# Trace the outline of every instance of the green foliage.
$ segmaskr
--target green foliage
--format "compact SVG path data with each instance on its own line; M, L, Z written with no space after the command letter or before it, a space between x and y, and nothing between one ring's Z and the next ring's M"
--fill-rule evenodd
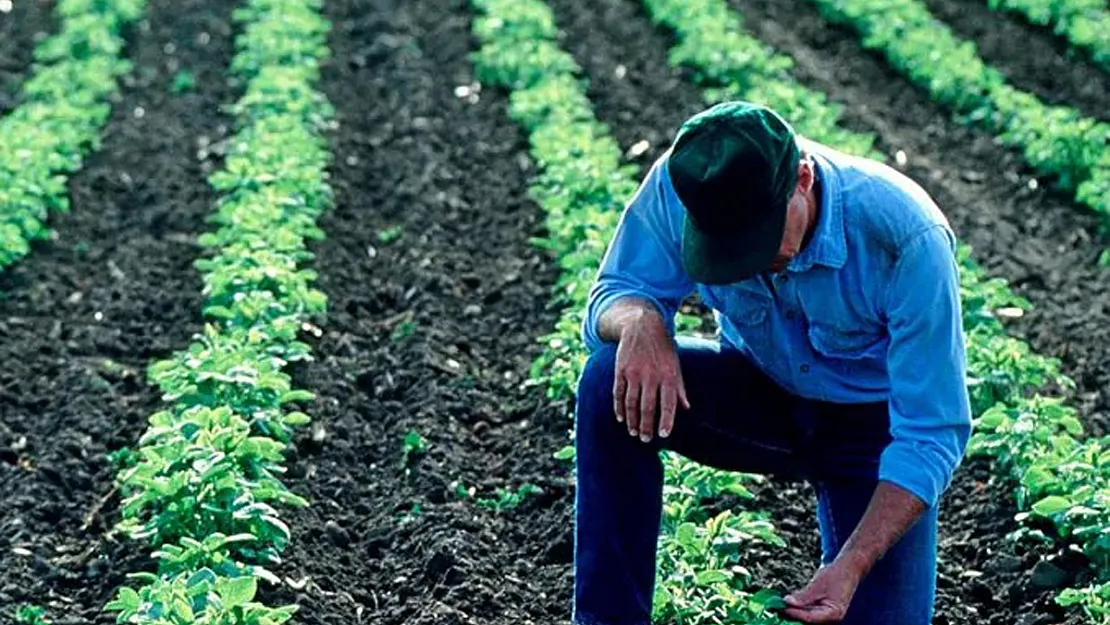
M138 591L125 587L120 589L116 599L108 604L106 609L119 612L117 622L139 625L277 625L287 622L297 610L297 606L271 608L254 601L257 590L257 578L249 576L223 576L205 567L192 572L160 577L149 573L133 574L129 576L145 583Z
M37 605L25 604L15 606L13 613L16 623L23 625L48 625L51 621L45 617L46 612L45 608Z
M397 225L381 230L377 234L377 238L380 243L384 245L389 245L399 240L403 235L404 231L402 225Z
M1060 594L1057 600L1059 604L1066 607L1075 606L1080 606L1091 623L1102 625L1110 622L1110 583L1105 582L1078 589L1067 589Z
M526 483L518 487L516 491L514 491L500 487L496 489L494 498L478 498L475 503L480 506L497 512L501 512L515 508L524 502L524 500L530 496L542 494L543 490L539 487L530 483Z
M653 621L682 624L699 623L743 623L770 625L787 622L770 612L785 606L776 592L767 589L752 593L749 589L752 574L739 563L740 554L759 541L782 547L786 544L775 535L769 523L762 514L745 511L736 514L726 510L703 523L683 522L664 534L659 546L657 561L657 585L653 603Z
M993 8L1019 13L1032 23L1041 26L1051 26L1055 33L1066 38L1071 45L1085 52L1098 64L1110 72L1110 13L1104 0L988 0L988 4Z
M330 158L321 132L330 124L333 109L314 88L328 28L318 0L251 0L234 15L243 24L233 68L247 83L245 94L233 108L240 130L230 142L224 169L209 179L222 198L210 220L217 228L198 239L208 253L195 264L203 277L208 325L187 349L151 366L148 372L169 406L151 416L134 461L117 478L124 497L119 528L133 538L146 540L157 549L158 572L133 575L143 586L123 589L106 609L119 612L117 622L158 624L183 623L272 625L288 621L296 607L270 608L254 601L258 579L277 581L262 565L277 562L291 535L278 510L282 506L305 506L308 502L282 484L284 452L296 429L311 419L291 406L315 399L311 392L294 388L284 369L288 363L310 359L309 346L296 338L308 319L325 311L326 297L312 286L317 274L302 267L313 258L306 243L324 236L314 222L333 202L326 171Z
M23 87L20 105L0 121L0 196L0 270L29 254L31 241L49 238L50 234L45 224L51 211L68 211L69 202L66 184L68 176L79 169L85 156L99 148L99 132L108 119L111 99L117 92L117 78L130 70L130 64L121 58L124 46L120 31L141 16L146 0L59 0L56 11L61 17L60 32L40 42L35 49L33 75Z
M181 69L174 76L171 83L170 88L173 93L178 94L195 91L197 84L195 75L190 70Z
M427 441L418 431L409 431L402 440L401 462L402 466L408 466L415 456L426 454L429 446Z
M1055 177L1061 186L1075 192L1075 198L1110 221L1110 125L1081 115L1072 108L1047 105L1031 94L1019 90L1007 83L1001 73L987 65L977 54L973 45L954 36L949 28L935 18L921 0L812 0L831 20L848 24L862 35L864 47L882 52L890 63L915 83L929 92L934 99L964 116L966 120L996 133L1004 143L1022 150L1028 163L1043 174Z
M726 495L746 500L754 499L749 485L761 482L760 476L720 471L688 461L675 453L663 454L665 474L662 532L658 547L656 588L653 621L686 624L727 622L773 624L784 622L768 611L782 606L777 594L765 589L753 593L751 589L751 573L740 564L742 553L759 543L780 547L785 545L764 513L745 511L734 513L730 509L712 516L705 504Z
M392 341L399 342L408 338L414 334L416 327L415 321L411 319L405 319L398 324L391 333L390 337Z

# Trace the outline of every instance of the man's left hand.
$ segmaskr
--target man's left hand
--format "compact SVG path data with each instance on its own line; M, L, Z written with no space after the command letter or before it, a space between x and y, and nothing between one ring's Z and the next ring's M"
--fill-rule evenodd
M852 598L862 578L856 567L844 560L838 560L819 569L809 584L803 589L784 598L787 608L782 612L789 617L809 624L832 623L839 622L845 617Z

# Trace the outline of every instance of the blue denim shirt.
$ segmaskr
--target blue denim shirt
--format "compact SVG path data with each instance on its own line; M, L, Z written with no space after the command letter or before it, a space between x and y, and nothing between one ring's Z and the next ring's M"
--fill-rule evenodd
M966 359L962 328L955 237L942 213L921 187L885 164L854 157L808 141L802 143L814 158L820 187L820 214L813 237L782 273L764 275L724 286L696 285L685 275L680 259L684 209L672 186L665 154L653 167L623 215L591 291L582 332L589 350L599 347L598 320L603 311L619 298L633 296L654 302L673 331L673 319L682 300L695 290L715 312L722 342L743 351L768 375L797 396L839 403L889 402L892 441L881 457L879 478L907 489L932 507L946 488L963 454L970 432L970 404L965 383Z

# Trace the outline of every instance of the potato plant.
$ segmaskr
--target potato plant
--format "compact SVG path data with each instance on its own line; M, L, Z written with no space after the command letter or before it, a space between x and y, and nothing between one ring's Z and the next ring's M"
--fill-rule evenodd
M312 401L313 393L293 387L285 365L310 358L310 347L297 338L307 320L325 311L326 297L312 286L317 274L303 266L313 259L306 242L324 237L314 221L333 201L325 176L330 157L322 133L330 127L333 111L315 88L330 26L320 15L321 0L251 0L234 14L242 28L232 69L246 84L246 92L234 108L240 131L230 142L224 170L211 175L210 183L222 195L211 221L218 229L199 238L206 255L195 262L204 279L206 327L187 349L151 366L148 372L169 406L149 417L149 427L140 440L136 462L126 465L118 479L124 498L120 530L155 547L158 572L132 575L139 588L124 587L106 608L117 612L118 623L152 624L276 625L291 618L296 606L272 608L255 602L258 580L278 581L264 566L277 562L291 535L280 508L309 504L282 484L284 453L297 427L311 420L293 404Z
M69 202L66 184L68 176L80 169L84 157L99 148L99 133L109 117L111 98L118 92L117 79L130 70L131 64L121 57L124 47L121 30L141 17L146 0L59 0L56 11L62 21L59 32L38 44L34 51L33 75L22 88L20 104L0 121L0 207L0 270L29 254L32 241L48 238L50 234L46 224L50 212L68 210Z
M995 9L1001 9L1021 14L1030 22L1037 25L1051 27L1055 33L1066 38L1070 45L1087 53L1095 63L1110 71L1110 13L1104 0L988 0L988 4Z

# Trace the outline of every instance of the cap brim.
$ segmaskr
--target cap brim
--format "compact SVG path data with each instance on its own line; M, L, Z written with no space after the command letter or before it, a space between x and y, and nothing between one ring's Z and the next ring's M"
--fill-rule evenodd
M738 282L752 277L770 268L781 245L786 219L786 206L775 212L756 226L725 237L720 233L708 234L699 230L686 214L684 222L682 246L682 262L687 275L696 283L715 285Z

